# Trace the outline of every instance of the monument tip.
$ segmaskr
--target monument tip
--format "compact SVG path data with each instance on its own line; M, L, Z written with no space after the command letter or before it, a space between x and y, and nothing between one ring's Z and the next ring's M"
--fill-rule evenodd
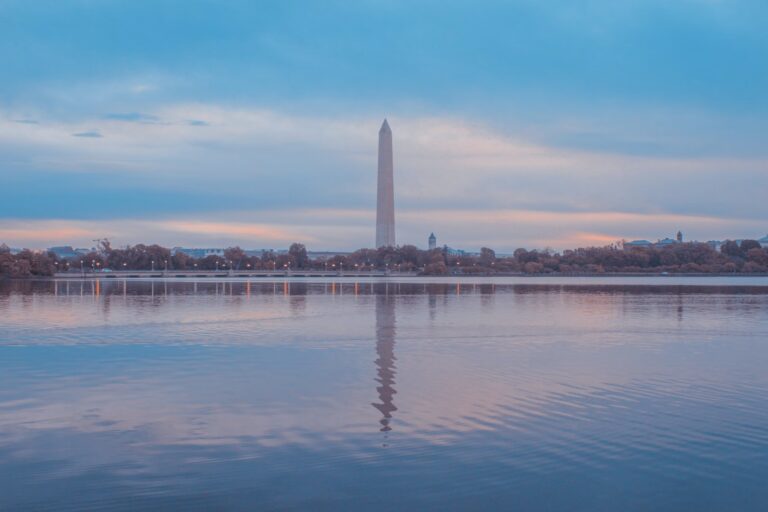
M387 119L385 118L381 126L380 131L381 132L387 132L391 131Z

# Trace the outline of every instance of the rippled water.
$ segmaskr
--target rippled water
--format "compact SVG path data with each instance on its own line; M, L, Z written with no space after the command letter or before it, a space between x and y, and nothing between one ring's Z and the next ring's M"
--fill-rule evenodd
M594 279L520 279L361 281L49 281L0 283L0 510L341 510L697 510L768 511L768 279Z

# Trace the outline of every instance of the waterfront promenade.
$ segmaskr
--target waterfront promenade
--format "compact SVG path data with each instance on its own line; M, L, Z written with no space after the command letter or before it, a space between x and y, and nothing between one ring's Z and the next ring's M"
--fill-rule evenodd
M156 278L227 278L236 277L240 278L303 277L375 277L398 276L406 277L417 276L417 272L403 272L379 270L367 271L352 270L348 271L299 269L297 270L171 270L127 270L103 272L81 271L58 272L54 274L54 278L73 279L95 279Z

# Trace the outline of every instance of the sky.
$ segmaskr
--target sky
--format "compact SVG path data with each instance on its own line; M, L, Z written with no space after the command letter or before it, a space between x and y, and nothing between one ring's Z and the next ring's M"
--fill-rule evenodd
M1 0L0 19L0 241L13 247L92 246L94 239L108 237L115 246L155 242L165 246L283 248L300 241L313 250L351 250L374 245L377 133L385 117L393 130L397 242L425 247L432 231L440 244L474 251L485 245L500 251L603 245L620 240L664 238L682 230L687 239L760 238L768 233L768 3L763 0L407 1L233 1Z

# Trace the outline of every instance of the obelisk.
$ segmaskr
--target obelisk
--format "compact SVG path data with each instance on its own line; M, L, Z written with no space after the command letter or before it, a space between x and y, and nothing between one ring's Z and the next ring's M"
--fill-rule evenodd
M395 238L394 197L393 165L392 133L386 118L379 131L378 154L378 177L376 231L376 248L396 245Z

